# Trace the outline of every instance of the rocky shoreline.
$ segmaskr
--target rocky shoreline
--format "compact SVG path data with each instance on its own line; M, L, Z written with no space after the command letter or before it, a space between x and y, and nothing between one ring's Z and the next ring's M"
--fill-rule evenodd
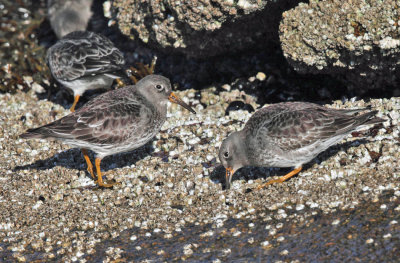
M191 115L175 106L170 107L167 121L152 143L134 152L105 158L103 168L107 179L120 183L112 189L98 189L86 171L86 166L79 150L55 142L18 139L18 135L28 128L49 122L68 113L63 107L45 100L39 100L33 92L0 95L3 106L1 110L1 167L2 181L0 210L1 234L5 247L2 252L11 254L15 258L24 258L25 252L33 250L45 259L57 258L64 260L89 257L96 252L95 244L118 236L125 230L137 227L148 232L159 231L167 238L189 225L206 224L221 224L230 218L258 220L272 218L279 220L287 218L290 211L297 211L318 209L320 214L328 214L347 209L356 209L361 202L378 202L383 192L390 191L389 206L399 201L399 144L398 111L400 107L400 99L379 99L368 102L352 100L345 102L337 101L329 107L342 108L358 108L370 105L379 111L378 116L388 119L382 127L355 133L340 144L332 147L323 153L298 176L283 184L275 185L259 191L253 189L270 177L283 174L285 169L250 168L242 169L235 177L230 191L224 191L224 171L216 159L219 146L223 138L230 132L241 128L250 115L247 111L233 111L227 117L221 104L214 101L206 108L196 99L194 90L176 92L196 109L198 115ZM291 215L291 222L302 222L314 212ZM399 214L399 207L393 206L394 216ZM265 230L266 235L273 230ZM390 233L395 237L399 233ZM222 99L216 95L214 99Z
M256 34L246 40L248 32L239 31L233 36L241 40L229 46L233 51L221 54L221 42L215 41L205 48L218 52L208 59L192 57L198 50L180 46L170 54L165 52L176 40L162 36L149 39L149 45L138 39L130 40L120 32L113 12L122 1L109 1L110 19L97 11L90 22L92 30L105 34L118 45L130 63L150 61L153 55L158 55L157 73L167 76L180 85L175 92L199 113L193 115L175 105L170 105L167 120L159 134L147 145L132 152L106 157L102 163L105 179L119 183L110 189L98 188L86 170L86 164L79 149L72 148L55 141L19 139L19 135L28 129L48 123L66 115L71 102L69 95L51 80L43 59L47 47L56 40L45 19L44 0L31 4L22 0L19 7L8 1L0 5L1 20L5 28L0 34L0 245L0 261L12 262L41 261L88 262L142 261L236 262L249 261L298 262L307 261L369 261L392 262L398 259L400 243L400 140L399 135L400 99L398 95L396 62L397 46L387 49L380 58L383 62L381 69L361 55L356 59L369 71L362 71L349 60L343 60L342 71L330 71L330 60L325 61L323 56L336 53L308 53L321 47L312 45L324 41L305 41L321 33L320 28L310 33L307 14L311 17L320 13L309 10L329 8L324 0L301 5L296 1L276 1L284 17L279 23L279 13L271 17L274 27L258 28L263 33L274 31L274 43L256 42L266 39ZM282 184L273 185L258 191L254 188L271 178L285 174L287 169L246 167L235 173L230 191L225 189L225 172L217 157L220 144L229 133L241 129L254 110L271 103L294 100L317 102L333 108L347 109L371 107L387 120L383 125L355 132L339 144L330 148L304 167L299 175ZM200 30L210 30L206 35L216 35L222 32L212 28L213 19L223 19L231 30L238 23L267 13L272 1L242 1L214 1L231 6L209 6L198 9L200 1L194 1L193 17L214 10L216 15L205 20L201 27L179 32L193 34L191 39L179 34L180 40L193 44ZM368 15L355 21L362 25L331 27L366 35L374 33L373 26L383 26L392 22L363 25ZM176 32L184 22L192 25L192 20L184 21L168 17L168 8L159 12L151 8L161 25L168 25ZM385 31L371 45L377 45L389 36L396 40L398 29L393 23L394 30ZM342 41L362 43L371 41L357 36ZM316 63L304 64L300 59L307 53ZM254 51L240 51L241 47L255 43ZM289 63L301 72L316 74L300 75L291 68ZM296 25L303 35L291 35ZM102 10L103 1L95 1L96 8ZM132 17L123 17L127 28ZM342 15L351 9L346 2ZM361 45L345 52L360 51ZM82 98L81 106L88 99L89 95ZM180 13L186 10L174 4ZM138 20L150 15L143 12ZM137 31L139 39L146 36ZM317 68L324 63L323 71ZM264 50L257 49L265 44Z

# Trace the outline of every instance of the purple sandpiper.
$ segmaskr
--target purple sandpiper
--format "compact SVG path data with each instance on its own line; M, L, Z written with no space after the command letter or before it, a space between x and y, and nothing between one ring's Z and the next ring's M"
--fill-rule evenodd
M87 31L76 31L67 35L50 48L47 52L47 62L54 78L64 86L72 90L74 94L74 102L70 109L72 113L80 97L86 90L102 88L109 88L115 79L124 76L124 71L125 61L123 55L114 45L109 39L102 35Z
M281 183L300 172L304 164L309 162L326 149L339 142L353 131L366 125L377 124L386 120L375 116L378 111L370 111L363 114L358 114L367 109L331 109L316 104L303 102L287 102L270 105L259 110L248 120L243 130L230 134L222 143L219 153L219 158L226 170L226 188L229 189L232 176L239 168L246 166L277 167L294 167L295 169L286 175L275 180L271 180L257 188L259 189L274 183Z
M88 166L88 170L91 175L95 179L92 163L90 161L87 150L91 150L96 153L95 164L97 175L97 185L110 188L112 184L103 183L100 167L101 160L107 156L136 149L142 146L152 139L160 130L166 118L168 100L182 106L193 113L197 113L173 93L170 82L167 78L157 75L149 75L140 80L136 85L113 90L102 94L91 100L78 110L56 121L38 128L32 129L21 135L21 138L56 139L75 147L81 148Z
M77 31L85 31L87 27L88 22L92 15L91 7L93 0L47 0L47 12L51 27L54 31L59 39L72 32Z

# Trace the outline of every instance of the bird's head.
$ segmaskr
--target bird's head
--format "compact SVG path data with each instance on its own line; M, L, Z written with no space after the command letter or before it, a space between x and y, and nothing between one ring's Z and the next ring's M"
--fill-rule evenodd
M193 109L173 93L171 84L168 78L158 75L148 75L142 79L136 84L137 88L141 90L141 92L145 94L146 97L155 102L164 103L168 101L168 100L181 106L193 113L197 113Z
M219 157L220 161L226 170L226 188L229 189L232 177L235 172L242 167L248 165L246 154L246 150L244 146L243 136L242 136L241 132L234 132L227 137L222 143L219 152Z

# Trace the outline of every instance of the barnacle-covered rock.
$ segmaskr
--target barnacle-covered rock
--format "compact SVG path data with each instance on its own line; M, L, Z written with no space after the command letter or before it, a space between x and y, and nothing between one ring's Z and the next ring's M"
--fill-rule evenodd
M394 85L399 82L400 72L399 68L400 58L399 2L394 0L378 1L346 0L347 1L330 0L328 1L312 1L308 4L302 3L295 8L283 14L283 19L280 25L280 37L282 49L286 58L295 69L302 73L331 74L348 81L353 88L361 88L365 91L372 88L377 88L387 85Z
M200 57L218 55L226 52L247 49L251 47L263 47L266 41L273 40L278 41L278 27L282 12L300 1L296 0L282 0L278 1L264 0L220 0L168 1L114 0L112 4L115 17L122 32L126 35L133 37L137 37L151 46L170 50L182 52L191 57Z

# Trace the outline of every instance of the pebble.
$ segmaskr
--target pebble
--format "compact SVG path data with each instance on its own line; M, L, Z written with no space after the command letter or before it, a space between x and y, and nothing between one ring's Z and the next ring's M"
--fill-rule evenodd
M285 239L285 237L281 236L277 238L278 243L279 242L283 242Z
M232 234L234 235L232 236L236 237L240 236L241 232L239 231L236 232Z
M39 84L35 82L32 85L32 90L37 93L40 94L45 93L46 91L44 87Z
M261 81L263 81L267 78L266 77L265 73L261 72L259 72L256 74L256 78Z
M188 244L184 246L183 251L183 252L185 255L189 255L193 254L192 245L190 244Z
M393 236L389 233L384 235L383 236L384 239L388 239L392 237Z
M370 244L374 242L374 239L371 238L366 240L366 244Z
M265 247L269 245L270 244L269 241L264 241L261 243L262 244L260 245Z
M296 206L296 210L299 211L303 210L305 206L302 204L297 204Z

